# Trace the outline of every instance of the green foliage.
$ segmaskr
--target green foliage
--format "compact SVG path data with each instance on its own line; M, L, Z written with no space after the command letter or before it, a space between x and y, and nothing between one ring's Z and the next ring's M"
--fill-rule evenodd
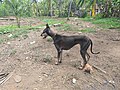
M0 38L0 45L3 41L4 43L4 41L5 40Z
M81 32L86 33L95 33L96 32L95 29L91 28L87 28L83 30L80 30Z
M58 24L56 23L63 24L66 22L64 20L60 21L62 20L51 19L53 18L49 18L47 19L43 19L42 21L49 24L49 25Z
M98 19L102 19L103 18L103 14L100 13L98 14L93 18Z
M63 17L67 17L69 12L68 11L70 3L71 0L41 0L38 2L32 2L32 0L3 0L2 4L0 1L0 16L2 16L13 15L21 17L21 16L23 17L42 16L46 16L50 15L51 11L53 14L53 15ZM103 12L99 12L103 14L103 17L120 17L120 9L119 11L120 7L120 0L97 0L97 2L95 3L97 3L99 8L102 7L104 9ZM73 13L71 15L72 17L74 13L75 15L75 12L81 10L85 10L86 12L91 10L91 6L92 6L94 0L72 0L71 12L69 13Z
M93 24L97 24L101 27L109 29L110 28L120 28L120 18L101 18L101 16L98 16L98 18L95 18L87 17L81 20L89 21L93 23Z
M67 24L64 24L64 25L58 28L58 30L71 31L74 29L70 26L72 25Z
M0 26L0 34L4 34L13 32L17 27L12 25L13 26L10 25L8 26Z
M48 42L52 42L53 41L51 37L48 36L47 39Z
M16 38L23 34L25 34L29 32L28 30L24 29L20 29L18 30L14 31L16 32L11 32L13 33L11 38Z
M100 19L93 21L93 24L98 24L104 28L120 28L120 19L116 18L103 18L101 19Z
M0 3L0 17L7 16L9 15L9 6L4 2L2 3Z

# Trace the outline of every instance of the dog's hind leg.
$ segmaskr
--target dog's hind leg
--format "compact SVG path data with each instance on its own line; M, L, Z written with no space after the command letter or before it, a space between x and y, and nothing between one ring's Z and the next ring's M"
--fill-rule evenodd
M89 61L90 57L90 56L86 51L87 59L87 63Z
M81 69L84 69L85 66L89 60L90 56L87 52L87 48L88 49L90 45L89 41L87 42L85 42L81 44L81 48L80 52L83 59L83 65ZM88 60L87 61L87 59L88 59Z
M85 58L86 52L87 51L81 50L80 51L81 55L83 59L83 63L82 68L79 69L84 69L84 68L87 63L86 56Z

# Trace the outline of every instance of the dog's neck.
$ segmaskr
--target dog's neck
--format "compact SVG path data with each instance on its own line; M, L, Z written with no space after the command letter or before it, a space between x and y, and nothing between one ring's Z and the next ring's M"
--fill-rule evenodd
M54 38L56 35L56 33L55 33L51 30L50 29L47 33L50 37Z

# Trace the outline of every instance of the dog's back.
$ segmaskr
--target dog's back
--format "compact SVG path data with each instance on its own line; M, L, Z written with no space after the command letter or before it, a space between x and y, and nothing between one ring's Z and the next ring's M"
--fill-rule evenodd
M89 38L83 35L82 36L76 35L78 36L73 35L75 36L68 36L56 34L56 35L53 40L54 40L54 44L60 47L62 48L60 49L67 50L71 48L75 45L78 44L85 42L88 40L89 40Z

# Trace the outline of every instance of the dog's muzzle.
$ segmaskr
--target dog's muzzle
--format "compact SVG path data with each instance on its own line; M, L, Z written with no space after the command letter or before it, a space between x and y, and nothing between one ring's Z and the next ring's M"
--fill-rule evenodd
M43 38L44 40L48 35L46 33L42 33L41 35Z

